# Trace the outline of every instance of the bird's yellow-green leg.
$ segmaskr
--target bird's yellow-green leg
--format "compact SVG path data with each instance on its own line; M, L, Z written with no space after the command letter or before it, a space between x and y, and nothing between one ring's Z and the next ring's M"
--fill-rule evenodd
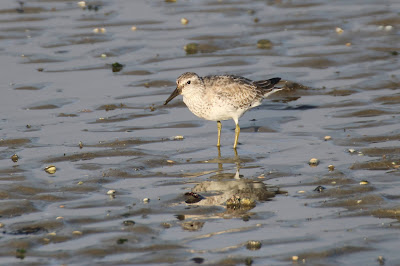
M233 148L236 149L237 145L240 132L240 128L238 123L236 124L235 133L235 139Z
M220 141L221 131L222 125L220 121L217 121L218 132L218 136L217 147L220 147Z

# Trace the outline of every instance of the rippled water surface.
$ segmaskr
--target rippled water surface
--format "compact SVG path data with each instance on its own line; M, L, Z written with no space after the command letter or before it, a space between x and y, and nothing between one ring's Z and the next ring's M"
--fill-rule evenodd
M81 8L75 0L31 0L23 2L7 0L0 3L0 62L1 66L0 129L0 256L1 264L58 265L177 264L286 265L294 262L325 265L400 265L400 223L400 118L400 66L399 61L400 3L394 0L380 1L293 1L163 0L141 1L120 0L88 2ZM178 97L164 107L164 102L175 87L175 79L186 70L202 75L230 73L256 80L280 77L283 90L245 114L240 120L241 130L237 154L233 149L234 121L223 121L221 150L216 149L217 127L215 122L201 120L193 115ZM122 64L122 71L112 72L113 63ZM257 47L259 40L268 40L268 47ZM310 158L318 158L319 165L309 166ZM184 50L189 43L195 50Z

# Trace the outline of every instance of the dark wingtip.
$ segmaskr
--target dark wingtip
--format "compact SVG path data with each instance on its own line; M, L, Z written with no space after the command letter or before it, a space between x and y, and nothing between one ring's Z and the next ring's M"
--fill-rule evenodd
M274 85L278 83L281 79L280 77L274 77L276 78L269 79L272 85Z

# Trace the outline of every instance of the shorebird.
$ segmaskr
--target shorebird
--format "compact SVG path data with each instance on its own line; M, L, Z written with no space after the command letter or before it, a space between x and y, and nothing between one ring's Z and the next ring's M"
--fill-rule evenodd
M165 105L178 95L182 95L184 102L192 113L201 118L213 121L217 121L218 133L218 137L217 146L220 147L221 128L222 128L221 120L233 119L236 125L235 132L234 149L238 148L237 147L240 130L239 123L239 118L248 110L261 104L263 99L282 89L273 87L282 79L277 77L266 80L254 81L243 77L231 75L213 75L201 77L195 73L187 72L180 75L176 81L177 87L164 103Z

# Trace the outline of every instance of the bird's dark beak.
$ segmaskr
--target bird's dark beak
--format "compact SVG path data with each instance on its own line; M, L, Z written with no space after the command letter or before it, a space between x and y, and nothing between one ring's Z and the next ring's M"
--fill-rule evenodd
M180 94L180 91L177 87L173 92L168 98L165 102L164 105L167 105L168 103L169 102L174 98Z

